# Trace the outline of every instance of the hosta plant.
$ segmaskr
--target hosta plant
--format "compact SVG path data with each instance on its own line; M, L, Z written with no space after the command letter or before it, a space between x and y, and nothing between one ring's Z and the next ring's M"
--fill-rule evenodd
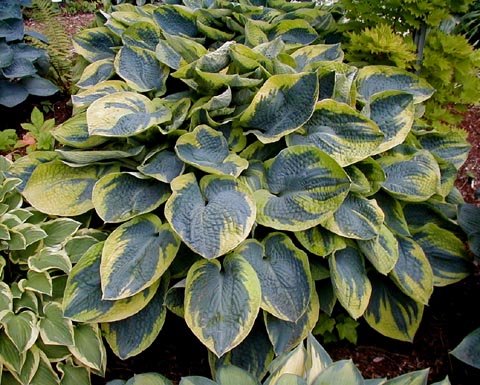
M9 162L3 156L0 160L1 169L0 186L0 374L2 384L35 384L39 385L56 384L67 384L89 385L91 372L102 376L106 368L106 353L98 324L74 322L63 315L62 302L66 279L81 252L102 239L102 233L79 228L81 223L69 218L58 218L52 219L25 204L16 187L23 182L19 179L3 177L3 172L8 172Z
M314 3L273 0L266 2L186 1L182 4L136 7L127 4L115 7L103 26L85 30L74 36L75 49L87 62L77 84L80 90L72 99L74 115L51 132L63 146L55 151L33 153L14 163L8 175L23 180L18 187L25 199L40 212L55 216L87 219L110 234L87 250L69 273L63 303L64 316L78 322L101 323L104 336L115 354L124 359L142 352L158 337L168 310L181 317L212 354L212 360L242 366L261 378L273 357L296 347L316 325L320 311L330 314L337 303L354 319L363 317L370 326L386 336L411 342L434 287L459 281L470 273L471 263L453 214L459 199L453 184L457 170L465 159L469 145L458 132L427 132L414 125L424 102L435 92L429 84L404 70L388 66L368 66L360 69L344 63L341 46L325 44L323 38L331 28L333 18Z

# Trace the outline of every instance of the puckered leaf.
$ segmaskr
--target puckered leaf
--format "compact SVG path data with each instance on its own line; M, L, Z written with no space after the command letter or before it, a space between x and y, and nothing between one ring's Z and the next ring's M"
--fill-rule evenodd
M303 125L301 129L287 137L287 143L289 146L294 145L306 145L310 144L315 146L327 153L333 158L342 166L346 166L366 158L375 153L376 149L383 140L384 136L375 123L351 107L346 104L331 100L322 100L316 104L313 114L309 120Z
M313 63L327 61L342 61L343 57L343 52L341 49L340 44L317 44L315 45L309 45L300 48L294 51L291 55L294 59L297 65L297 71L303 71L308 64Z
M122 39L124 46L136 47L146 49L155 52L156 47L163 35L160 28L154 23L149 21L139 21L128 27L122 34Z
M281 230L301 231L315 226L321 223L339 207L348 193L350 181L347 175L337 162L324 152L313 146L293 146L283 150L274 158L266 163L267 173L267 183L268 189L262 189L255 192L257 207L257 222L265 226Z
M185 303L185 319L189 327L198 338L214 353L219 357L239 344L249 333L260 308L261 298L261 289L259 280L252 266L242 257L238 255L232 254L223 259L223 269L218 260L203 260L195 263L189 271L186 284Z
M319 96L319 100L327 99L331 99L351 105L354 104L355 94L353 84L359 68L340 62L330 62L322 61L320 62L313 62L309 64L305 70L315 70L318 74L320 83Z
M89 134L111 137L128 137L142 132L155 125L163 123L171 119L171 113L169 109L161 106L159 107L150 101L147 97L137 93L124 91L104 96L92 103L87 110L87 121L89 130Z
M163 31L172 35L181 35L190 37L194 37L197 35L198 31L194 15L191 10L185 7L177 5L164 5L164 6L156 8L153 14L154 19Z
M346 167L345 169L352 182L351 191L362 195L366 197L370 196L376 193L381 189L381 185L386 179L385 175L383 170L376 160L371 158L367 158L359 162Z
M314 28L306 21L301 19L295 19L293 20L283 20L277 23L269 30L267 35L270 41L276 38L280 38L286 43L308 45L317 39L318 35Z
M297 321L305 312L310 301L310 297L313 285L307 255L295 246L288 236L282 233L276 232L269 234L261 243L253 239L247 240L235 249L235 253L242 255L254 268L259 278L262 290L262 308L278 318L293 322Z
M112 94L116 92L127 91L133 90L128 86L126 82L118 80L106 80L84 90L79 92L71 97L73 106L73 111L74 115L79 113L83 111L92 103L96 100L104 96ZM70 119L76 118L74 116Z
M100 270L102 285L103 299L114 300L130 297L154 284L168 268L175 257L180 245L180 241L174 231L173 232L168 223L162 224L161 220L153 214L143 214L117 227L107 238L103 249Z
M175 150L179 158L186 163L198 168L208 173L232 175L238 177L242 171L248 167L248 161L229 151L228 144L226 139L221 132L215 130L205 125L199 125L191 132L183 135L176 141Z
M113 59L115 55L113 48L121 45L121 41L119 37L113 33L106 27L98 27L92 28L85 29L76 34L72 41L75 52L84 57L88 61L92 63L104 59Z
M99 136L93 135L89 135L86 117L86 113L80 113L80 114L73 116L61 124L57 126L52 130L50 132L55 139L62 144L74 148L82 149L95 147L104 143L109 139Z
M174 152L166 150L159 150L147 155L142 165L137 168L142 173L165 183L170 183L175 178L183 173L185 165L176 155Z
M172 194L165 204L165 216L175 231L192 250L206 258L215 258L226 253L234 248L247 237L254 223L256 213L255 204L249 188L230 176L222 176L208 175L202 178L199 186L193 172L176 178L171 182Z
M261 142L266 143L277 141L282 137L296 130L308 120L312 114L318 95L318 81L315 73L301 73L289 75L275 75L269 78L255 95L251 103L243 113L240 120L240 125L254 133Z
M113 60L109 58L110 59L105 59L96 61L87 66L82 73L80 80L76 84L78 87L86 89L95 85L103 81L110 79L114 74L114 65Z
M295 232L295 236L302 246L311 253L319 256L324 257L339 249L346 247L346 244L344 238L320 226L314 227L303 231Z

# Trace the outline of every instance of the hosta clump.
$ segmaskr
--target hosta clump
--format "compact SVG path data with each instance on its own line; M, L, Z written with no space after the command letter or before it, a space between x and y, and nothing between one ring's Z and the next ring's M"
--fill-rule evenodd
M3 173L8 171L10 163L1 156L0 195L0 366L0 377L5 384L73 384L86 385L90 384L90 373L104 375L106 367L106 353L98 325L74 322L63 315L62 306L63 294L67 277L82 251L103 240L105 236L97 230L79 229L81 222L68 218L50 218L25 204L22 197L16 188L22 181L16 178L4 178Z
M314 328L320 311L330 313L337 302L354 318L362 317L381 334L411 342L434 287L454 283L469 274L471 263L452 213L460 200L453 187L456 171L465 159L468 146L460 132L439 133L416 128L415 118L421 115L422 103L435 91L421 79L396 67L370 66L360 69L343 63L341 46L324 44L323 38L334 21L314 3L274 1L262 3L211 1L140 7L125 5L114 8L104 26L82 31L73 39L77 51L87 63L78 83L80 90L72 99L75 115L52 132L63 147L56 151L32 154L15 163L8 175L21 178L20 192L39 212L64 217L88 216L110 233L105 241L90 247L69 273L63 304L64 315L75 321L101 323L108 345L123 359L143 351L158 337L168 310L183 317L191 330L221 362L240 364L261 377L273 356L292 349Z

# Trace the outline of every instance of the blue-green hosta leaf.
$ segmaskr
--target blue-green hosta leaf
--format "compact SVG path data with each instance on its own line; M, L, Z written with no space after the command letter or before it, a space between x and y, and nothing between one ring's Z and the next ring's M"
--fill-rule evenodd
M472 332L465 337L450 353L455 357L465 363L478 369L480 369L480 328L477 328Z
M61 374L61 381L60 385L76 384L81 385L90 385L90 371L86 368L82 366L77 366L73 364L73 362L68 361L66 362L60 362L55 366Z
M162 375L157 373L152 372L150 373L146 373L136 374L127 381L124 385L173 385L172 382ZM112 383L111 385L116 385Z
M263 162L256 160L250 160L248 168L242 172L243 173L239 176L239 180L246 184L250 187L252 191L254 191L266 188L266 173L265 168Z
M23 192L25 197L33 207L42 212L50 215L73 216L82 214L93 208L93 204L91 200L93 187L97 180L103 176L115 170L116 166L98 166L94 165L78 168L74 168L70 167L57 159L51 162L38 165L32 173L30 178L27 183Z
M115 55L114 48L120 46L121 42L120 38L105 27L98 27L94 28L85 29L76 34L72 41L75 52L82 56L91 63L104 59L113 59Z
M104 96L92 103L87 110L87 121L89 130L89 134L110 137L129 137L140 133L153 126L169 121L171 118L171 113L168 108L161 106L156 106L150 99L143 95L138 93L125 91Z
M165 300L165 304L166 308L176 315L181 318L185 317L184 303L185 295L185 285L186 279L182 279L182 280L178 282L169 289L166 296Z
M380 192L375 195L375 199L383 212L385 216L385 225L394 233L406 236L411 236L407 221L404 214L403 208L400 201L394 199L389 195L383 192Z
M419 228L412 230L413 239L421 246L433 270L433 286L445 286L459 281L471 274L473 265L464 243L461 239L457 238L453 233L440 227L435 224L431 223Z
M323 347L314 337L311 333L307 337L307 351L309 358L311 361L311 366L307 374L307 378L310 384L323 370L332 365L333 361L328 353Z
M102 327L103 334L113 352L121 359L124 360L130 357L137 355L149 347L154 341L160 332L164 324L167 310L165 302L169 282L168 273L162 276L160 285L155 295L148 305L139 312L123 320L103 324Z
M262 79L256 79L236 74L214 73L206 72L196 68L193 72L193 79L189 79L189 77L183 76L179 70L171 76L187 79L187 84L196 91L205 94L213 95L219 92L226 86L237 88L252 88L262 83Z
M70 319L82 322L111 322L120 320L128 317L136 313L146 306L156 292L159 282L155 283L144 291L134 296L124 300L112 301L103 300L101 286L100 265L104 243L100 242L95 245L91 246L74 267L68 277L62 306L63 306L64 315Z
M371 327L378 332L388 337L404 341L412 342L423 315L424 305L415 301L403 293L387 278L383 278L380 276L370 276L372 283L372 293L370 301L364 314L364 318Z
M312 115L318 95L318 82L316 73L299 73L290 75L275 75L269 78L255 95L251 103L243 113L240 119L241 126L253 132L262 143L268 143L277 141L284 136L296 130L304 124Z
M253 267L259 278L262 289L262 302L261 307L277 318L293 322L297 321L305 312L310 301L310 296L313 287L313 283L306 253L296 247L288 236L279 232L269 234L261 243L253 239L244 241L234 252L243 256Z
M56 249L48 248L44 248L34 255L28 258L28 265L29 269L39 272L52 270L57 269L62 271L68 274L72 268L72 264L70 260L66 254L62 251Z
M430 369L426 367L426 369L410 372L396 377L386 381L382 384L387 385L405 385L403 384L421 385L426 384L428 380ZM447 377L447 381L445 384L444 382L432 384L433 385L450 385Z
M237 367L233 365L223 366L217 370L215 379L219 384L226 385L242 384L247 385L260 385L260 382L247 371L241 368Z
M295 237L306 250L318 256L325 257L335 251L347 247L343 237L331 232L320 226L314 227L303 231L295 232Z
M85 90L79 92L71 97L73 106L73 111L74 115L84 111L88 106L96 100L104 96L112 94L117 92L128 91L133 90L128 86L126 82L118 80L106 80ZM91 146L94 147L95 143ZM75 116L71 117L74 118Z
M359 161L368 157L374 153L384 137L375 123L346 104L331 100L322 100L316 104L313 114L309 120L305 123L301 129L287 137L287 143L289 146L298 145L313 145L327 153L338 162L342 167Z
M93 189L92 196L92 201L98 215L106 222L111 222L116 223L123 222L144 213L151 212L165 202L170 194L169 186L165 183L160 182L155 179L143 176L142 174L129 172L120 172L116 173L111 173L98 180Z
M366 240L375 238L379 232L384 220L384 216L383 212L377 203L375 199L368 199L358 194L352 193L347 196L338 209L334 212L332 216L328 217L323 225L327 229L336 234L348 238Z
M365 382L360 371L355 365L351 359L347 360L343 360L337 361L332 364L319 374L312 384L313 385L323 385L337 383L345 385L363 385Z
M254 192L257 205L257 222L265 226L280 230L301 231L315 226L319 224L340 206L348 193L350 185L350 180L345 172L336 161L327 154L313 146L293 146L283 150L273 159L266 162L268 190L264 189Z
M292 20L283 20L277 23L269 30L267 35L270 41L276 38L280 38L286 43L293 44L297 44L308 45L317 39L318 35L314 28L306 21L301 19L294 19Z
M327 61L336 61L341 62L343 58L343 52L341 49L340 44L317 44L313 45L309 45L300 48L294 51L291 56L295 61L297 65L297 71L304 71L306 66L312 63Z
M201 44L191 39L177 35L173 34L166 33L164 32L164 36L169 46L177 53L183 58L186 63L191 63L208 53L208 50Z
M128 148L124 145L119 146L114 144L114 145L105 147L105 150L77 150L73 149L63 150L55 150L60 154L60 158L73 167L75 166L88 165L108 160L115 160L137 156L144 150L144 146L139 146Z
M76 264L83 255L90 247L99 242L100 241L92 236L84 235L82 236L76 236L68 240L65 244L65 251L69 258L72 264Z
M168 223L162 224L161 220L153 214L144 214L136 217L116 228L107 239L103 249L100 270L102 285L103 299L110 300L116 300L133 296L155 283L168 268L175 257L180 245L180 240Z
M155 55L157 59L163 64L169 67L174 70L178 70L181 66L186 64L181 55L181 54L174 50L174 48L165 40L160 40L157 45L155 49Z
M193 172L176 178L170 183L173 192L165 205L165 216L175 231L192 250L206 258L215 258L224 254L238 246L248 235L255 221L256 211L254 199L248 187L230 176L223 176L207 175L202 178L199 186Z
M218 358L232 349L245 339L252 328L260 307L261 299L261 288L259 280L253 268L243 257L231 253L223 261L223 270L219 260L203 260L195 263L189 271L187 277L185 297L185 319L187 324L192 331Z
M99 136L93 135L89 135L86 117L86 113L84 112L70 118L50 131L51 135L60 143L73 148L82 149L86 149L99 146L107 141L109 139Z
M458 214L457 218L458 224L466 234L468 236L468 240L469 248L476 257L480 257L480 208L474 204L470 203L463 203L458 206Z
M359 162L346 167L345 170L352 182L352 185L350 191L357 193L366 197L370 196L376 193L380 190L382 184L386 179L382 168L373 158L367 158Z
M56 302L48 302L43 309L44 316L39 321L38 326L42 340L45 344L54 345L70 346L74 344L73 324L71 320L63 316L63 311L60 303Z
M74 328L74 345L69 347L69 349L76 359L84 365L96 371L102 375L105 373L107 356L100 329L97 324L77 324Z
M245 26L245 45L251 47L255 47L260 45L269 41L267 34L268 30L272 27L270 24L260 20L247 19Z
M389 273L394 267L399 257L399 247L398 242L394 234L390 231L388 227L382 224L377 237L367 240L358 240L357 244L360 250L365 256L370 261L377 271L385 275Z
M331 279L335 294L341 304L348 312L352 318L356 319L364 313L369 303L372 291L372 286L367 274L363 259L360 253L352 247L348 247L337 251L328 258L331 275Z
M319 96L319 100L328 99L333 99L339 102L347 103L349 105L354 105L355 95L353 84L359 68L340 62L324 62L313 62L308 65L305 70L317 71L320 83Z
M8 312L2 319L1 321L6 334L16 348L19 353L23 353L29 349L35 342L39 334L39 330L36 324L37 322L37 316L32 312L27 310L16 314L12 312Z
M166 92L166 80L169 74L169 68L157 60L155 53L149 50L141 48L129 46L123 46L115 57L114 65L116 73L132 88L139 92L155 91L158 97Z
M432 154L426 150L420 150L415 153L410 155L395 155L382 157L377 160L382 167L386 176L386 181L381 185L388 193L398 199L410 202L420 202L428 199L438 191L441 176L439 166Z
M184 134L178 139L175 146L175 150L178 156L182 161L208 173L232 175L238 177L242 171L248 167L248 161L235 154L229 152L227 140L222 133L211 128L205 125L201 125L194 128L193 132Z
M159 25L163 32L165 32L171 35L181 35L189 37L195 37L198 33L195 17L192 11L186 7L178 5L172 5L168 4L161 7L157 7L154 12L153 15L155 22Z
M171 123L164 126L159 127L160 133L167 134L176 130L182 126L186 119L192 102L193 101L189 98L184 97L177 101L173 101L171 105L169 105L172 115ZM167 99L163 99L163 102L167 105L168 102Z
M122 39L124 46L136 47L146 49L155 53L156 47L160 40L163 36L161 30L157 25L152 22L148 21L140 21L128 27L122 34Z
M84 69L80 78L76 85L81 88L87 89L91 87L109 79L115 74L113 59L109 58L107 59L99 60L94 62L90 64Z
M264 312L264 319L268 334L273 346L276 355L281 355L293 349L303 341L313 329L318 320L320 308L318 296L315 290L312 290L310 302L306 311L297 321L292 322L279 319L273 316L268 313Z
M423 304L428 304L428 301L433 291L433 271L428 259L419 244L415 242L412 238L398 235L397 237L399 248L399 258L390 276L399 288L404 293L416 301Z
M178 158L174 152L166 150L158 150L148 155L147 156L141 166L137 168L141 173L156 179L164 183L170 183L173 179L182 174L185 168L185 164Z

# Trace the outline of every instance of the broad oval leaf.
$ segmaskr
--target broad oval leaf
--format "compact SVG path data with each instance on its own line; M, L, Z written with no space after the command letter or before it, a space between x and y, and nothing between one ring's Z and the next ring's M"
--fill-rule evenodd
M45 344L54 345L70 346L74 344L74 330L72 321L69 319L64 317L61 304L57 302L49 302L43 307L44 317L39 320L38 326L42 340Z
M79 80L76 84L76 86L85 89L93 86L103 81L110 79L115 73L114 68L114 64L112 59L108 58L108 59L99 60L92 63L87 66L83 71L81 76Z
M75 118L75 115L86 110L87 107L96 100L104 96L123 91L131 91L132 89L128 86L126 82L118 80L106 80L95 85L85 90L79 92L71 97L73 106L73 113L74 115L71 119ZM54 128L54 133L56 130Z
M74 344L68 348L77 360L87 367L96 371L101 375L105 374L107 355L106 350L102 338L99 326L96 324L77 324L74 328Z
M260 307L261 299L261 290L260 283L254 269L243 257L231 253L223 260L223 269L218 260L204 260L194 263L187 276L185 298L185 319L187 324L192 331L218 358L232 349L245 339L252 328Z
M169 109L165 107L155 105L150 99L143 95L133 92L124 91L101 97L93 102L87 109L87 122L90 135L97 135L109 137L129 137L140 133L155 125L161 124L171 119L171 113Z
M121 172L117 173L111 173L103 177L95 184L92 194L92 201L98 215L106 222L111 222L116 223L125 221L141 214L151 212L165 202L170 194L169 186L152 178L140 177L134 173L128 172Z
M86 117L86 113L80 113L70 118L50 131L51 135L60 143L73 148L82 149L86 149L96 147L104 143L109 139L99 136L93 135L89 135Z
M171 35L181 35L191 37L197 36L198 30L193 12L189 8L177 5L169 4L161 7L157 7L153 13L154 20L160 27L163 31Z
M149 176L165 183L170 183L173 179L182 174L185 168L185 164L178 158L174 152L166 150L160 150L146 156L142 165L137 168L142 174Z
M233 153L229 152L228 144L226 139L222 133L213 129L206 125L199 125L190 133L183 134L177 141L175 146L175 150L179 158L186 163L208 173L232 175L238 177L242 171L248 167L248 161Z
M193 173L189 173L175 178L171 184L173 192L165 205L165 216L175 231L192 250L206 258L215 258L224 254L238 246L248 235L255 221L256 210L254 200L248 187L230 176L223 176L207 175L202 178L199 185Z
M327 154L313 146L293 146L283 150L274 158L266 163L267 173L267 182L268 190L264 189L255 192L257 207L257 222L265 226L280 230L301 231L315 226L321 223L339 207L347 195L350 187L350 181L344 170Z
M130 297L153 285L168 268L175 257L180 245L180 241L177 235L170 227L168 223L162 224L161 220L154 214L143 214L132 219L116 228L106 240L102 253L102 259L100 267L100 272L102 285L103 299L114 300Z
M351 359L347 360L343 360L337 361L332 364L319 374L317 378L313 381L312 385L321 385L332 384L336 383L344 385L363 385L365 382L360 371L355 365Z
M146 49L155 52L156 47L163 35L160 28L154 23L149 21L140 21L128 27L122 34L122 39L124 46L136 47Z
M35 342L39 334L39 330L36 325L37 319L36 315L32 312L27 310L16 314L12 312L7 312L1 321L6 334L15 346L19 353L23 353L30 349Z
M111 59L115 56L114 47L117 47L122 44L120 38L105 27L98 27L92 28L85 29L79 32L73 37L72 41L75 52L84 57L88 61L92 63L104 59Z
M308 64L313 63L328 61L342 61L344 55L339 43L335 44L322 44L308 45L300 48L294 51L291 55L296 62L298 71L303 71Z
M277 141L284 136L296 130L306 122L312 114L318 97L318 82L316 73L298 73L300 74L282 75L275 75L269 78L255 95L251 103L243 113L240 119L241 126L253 132L262 143L268 143Z
M243 256L252 266L258 275L262 289L262 308L278 318L293 322L297 321L305 312L310 301L310 297L313 286L307 255L295 246L289 237L283 233L275 232L269 234L261 243L255 240L245 240L234 252Z
M124 385L173 385L173 383L161 374L153 372L147 373L136 374L127 381Z
M450 353L458 359L469 365L470 365L480 370L480 328L477 328L472 332L467 335Z

